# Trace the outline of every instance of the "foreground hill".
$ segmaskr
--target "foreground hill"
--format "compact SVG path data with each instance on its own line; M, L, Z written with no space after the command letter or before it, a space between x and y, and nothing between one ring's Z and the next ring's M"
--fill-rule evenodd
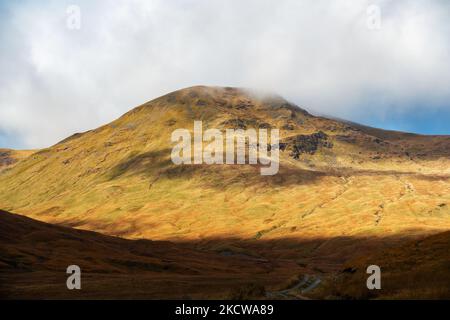
M328 298L353 299L450 299L450 232L444 232L418 240L410 241L398 247L391 248L366 257L361 257L348 262L341 272L327 282L316 295L322 298L321 294L328 294ZM366 267L374 263L381 267L381 284L382 290L367 290L365 283L367 278Z
M246 293L247 288L259 289L254 293L264 298L264 287L280 287L302 269L294 263L262 259L245 255L233 256L196 250L188 243L178 245L168 242L158 242L146 240L128 240L107 236L92 232L51 225L0 210L0 299L38 299L61 298L67 299L108 298L148 298L153 299L172 298L230 298L236 293ZM74 264L81 267L81 290L67 290L66 285L66 267Z
M317 269L314 275L298 261L281 257L283 251L275 250L277 244L271 241L253 242L247 245L265 256L256 257L245 252L233 253L231 248L223 248L215 252L195 249L200 244L192 242L177 243L143 240L128 240L107 236L92 232L52 225L0 210L0 299L37 299L60 298L66 299L145 298L155 299L204 298L275 298L280 299L307 298L360 299L381 298L422 299L427 298L450 299L450 233L446 232L406 243L386 250L376 250L367 256L362 256L347 263L341 272L334 274L326 274ZM382 270L382 290L367 291L365 268L374 262L380 265ZM68 290L65 285L67 277L66 267L73 264L80 265L82 290ZM308 293L300 286L307 279L322 280L323 285ZM297 243L291 240L289 246L308 247L317 244Z
M139 106L111 123L87 132L76 134L49 148L40 150L0 174L0 208L20 213L36 219L128 238L179 241L203 241L202 245L214 249L220 243L236 251L253 249L254 242L271 241L273 250L281 257L292 259L312 269L337 270L357 252L364 253L373 249L375 238L377 247L388 247L402 240L450 230L450 136L424 136L380 130L314 116L278 96L260 95L241 89L213 87L193 87L174 92ZM202 120L205 128L279 128L284 147L280 154L280 171L275 176L260 176L259 165L175 165L170 161L172 131L179 128L192 129L194 120Z

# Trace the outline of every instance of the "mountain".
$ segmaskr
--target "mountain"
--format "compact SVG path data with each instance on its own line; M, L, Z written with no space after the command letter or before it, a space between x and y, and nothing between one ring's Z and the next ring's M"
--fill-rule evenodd
M95 231L108 235L131 239L169 240L175 243L190 242L190 248L235 254L244 253L266 259L284 259L321 276L340 271L344 264L358 256L450 230L450 136L427 136L383 130L316 116L276 95L262 94L243 89L197 86L170 93L135 108L116 120L97 129L75 134L51 147L37 151L0 173L0 208L49 223ZM171 134L176 129L185 128L192 131L195 120L202 120L204 128L232 129L265 128L280 128L280 171L272 176L261 176L260 165L175 165L171 160Z

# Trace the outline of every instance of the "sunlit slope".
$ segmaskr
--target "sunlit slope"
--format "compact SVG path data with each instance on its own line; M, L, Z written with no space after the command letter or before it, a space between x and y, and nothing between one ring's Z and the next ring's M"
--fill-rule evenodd
M190 239L228 237L259 239L286 238L308 238L346 236L365 236L430 233L450 229L450 142L448 136L429 136L393 135L380 130L362 127L314 116L279 97L257 95L235 88L192 87L163 96L136 108L111 123L91 131L75 135L47 149L41 150L0 175L0 207L51 223L59 223L131 238L142 237L154 239ZM286 150L281 152L280 172L273 176L260 176L259 166L241 165L175 165L170 161L172 131L178 128L193 129L193 120L202 120L205 128L279 128Z
M8 170L18 163L20 161L27 158L29 156L35 152L35 150L23 150L1 149L0 147L0 172L7 170Z

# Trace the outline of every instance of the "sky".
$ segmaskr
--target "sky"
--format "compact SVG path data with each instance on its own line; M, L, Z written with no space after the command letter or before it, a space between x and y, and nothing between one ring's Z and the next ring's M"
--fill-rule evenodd
M113 120L132 108L168 92L194 85L236 86L273 92L314 113L346 119L381 128L429 134L450 134L450 1L442 0L327 0L110 0L0 1L0 147L19 148L38 148L47 147L74 133L92 129Z

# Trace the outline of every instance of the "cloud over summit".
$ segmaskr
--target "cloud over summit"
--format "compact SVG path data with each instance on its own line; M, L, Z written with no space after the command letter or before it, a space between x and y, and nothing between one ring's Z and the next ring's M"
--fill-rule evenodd
M341 117L364 119L369 117L381 119L389 116L428 111L450 112L450 4L446 1L374 1L299 1L295 0L273 1L204 1L182 0L158 1L84 1L32 1L3 3L0 33L0 135L19 137L20 142L9 143L23 147L42 147L50 145L75 132L90 129L114 119L134 106L170 91L197 84L239 86L274 91L309 109ZM79 6L81 13L81 30L67 29L67 7L72 4ZM367 7L377 5L381 12L380 29L367 28Z

